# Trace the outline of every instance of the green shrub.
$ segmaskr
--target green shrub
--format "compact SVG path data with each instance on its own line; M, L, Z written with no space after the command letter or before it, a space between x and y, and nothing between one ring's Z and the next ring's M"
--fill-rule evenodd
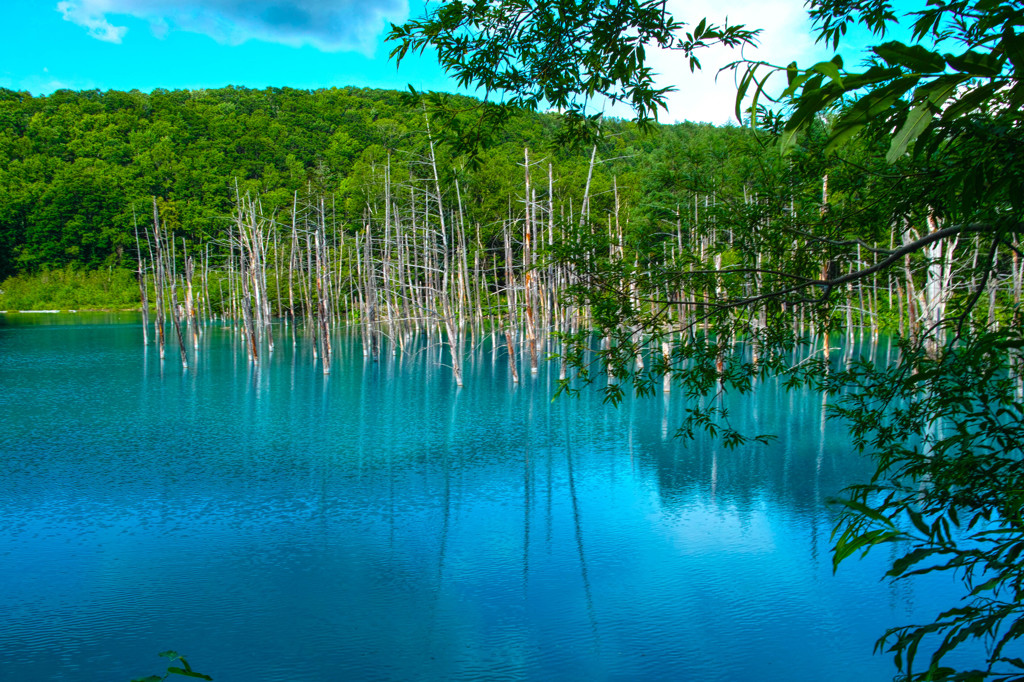
M0 284L0 310L80 309L115 309L138 308L140 304L139 290L134 272L116 268L88 271L69 268L58 270L47 270L34 274L22 274L9 277Z

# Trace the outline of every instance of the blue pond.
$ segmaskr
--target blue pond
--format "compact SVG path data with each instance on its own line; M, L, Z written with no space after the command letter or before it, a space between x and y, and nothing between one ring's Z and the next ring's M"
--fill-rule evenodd
M884 553L831 570L829 497L871 475L872 463L854 454L840 425L823 422L821 397L766 385L730 406L739 427L780 436L772 445L726 450L714 441L674 439L687 403L682 395L629 398L617 408L603 404L598 390L553 400L557 367L511 384L506 356L485 341L468 353L465 388L456 389L442 348L425 346L374 362L364 356L357 336L338 339L333 373L323 376L305 339L279 327L276 352L251 368L235 332L223 326L206 329L191 368L184 373L173 346L164 361L143 344L137 315L0 316L0 679L122 682L163 671L157 652L173 648L216 681L397 680L640 680L889 681L896 672L890 656L872 653L875 639L889 626L931 620L960 593L945 577L893 586L881 580L888 558Z

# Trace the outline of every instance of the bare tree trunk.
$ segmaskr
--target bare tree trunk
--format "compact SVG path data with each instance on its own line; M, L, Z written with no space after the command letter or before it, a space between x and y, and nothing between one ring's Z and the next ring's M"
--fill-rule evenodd
M144 259L141 252L141 246L138 233L138 226L135 220L135 211L133 205L133 220L135 237L137 248L137 259L138 263L137 278L140 290L140 295L142 319L142 326L144 346L148 344L148 317L149 313L148 290L146 278L146 270L144 266Z
M183 256L185 259L185 312L191 330L194 350L198 352L199 345L198 330L198 324L194 300L193 284L194 270L194 258L185 254L185 244L183 238Z
M525 211L524 234L523 262L524 276L524 300L526 315L526 333L530 355L530 366L531 374L538 374L537 346L535 320L532 241L534 226L532 191L530 179L530 165L528 148L524 148L525 186Z
M430 162L433 173L434 185L435 190L443 252L443 266L440 276L443 282L441 289L441 314L446 328L454 378L458 387L463 387L462 360L462 341L459 327L460 321L456 320L452 308L448 290L449 272L449 252L444 212L433 141L430 136L429 119L427 119L427 129L429 144Z
M244 334L246 338L249 358L254 363L259 363L259 355L255 331L255 326L253 318L251 293L248 279L245 275L247 268L245 249L240 249L240 267L241 275L240 279L241 295L240 307L242 312L244 328Z
M172 275L171 282L171 305L172 317L174 326L179 344L180 355L183 369L187 370L188 366L187 355L184 345L184 341L182 329L181 310L177 298L176 283L177 277Z
M297 263L297 252L299 248L297 230L297 190L293 197L291 244L289 257L288 280L289 312L290 321L294 327L295 321L294 273Z
M512 376L513 384L519 384L519 377L517 367L515 348L512 335L509 327L506 327L504 334L505 334L506 344L510 371Z
M593 146L588 169L588 174L582 202L579 223L580 228L584 225L589 211L589 203L591 182L596 159L596 145Z
M153 207L153 228L155 251L153 258L155 270L156 328L160 360L165 358L164 302L164 261L161 232L156 197L154 196L152 201Z

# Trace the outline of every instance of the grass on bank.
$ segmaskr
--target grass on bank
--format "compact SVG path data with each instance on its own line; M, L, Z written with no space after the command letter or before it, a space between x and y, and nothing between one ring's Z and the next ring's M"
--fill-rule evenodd
M69 268L45 271L33 274L21 274L10 277L0 283L0 310L119 310L140 309L139 289L134 272L125 269L111 268L89 271Z

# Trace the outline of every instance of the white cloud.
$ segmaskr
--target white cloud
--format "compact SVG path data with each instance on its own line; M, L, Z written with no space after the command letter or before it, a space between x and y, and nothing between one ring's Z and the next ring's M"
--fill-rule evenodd
M710 48L697 53L703 69L691 75L686 58L680 51L649 51L650 65L660 75L659 86L674 86L677 90L668 96L669 111L661 113L660 118L663 122L690 120L716 123L735 122L735 103L736 87L734 75L730 70L719 73L719 69L741 57L765 61L783 66L793 61L807 65L821 59L821 52L814 44L814 36L803 4L798 0L726 0L720 3L709 0L669 0L668 7L677 19L692 26L705 17L712 23L720 25L727 19L732 23L761 29L758 48L745 48L742 53L719 47Z
M90 36L102 41L120 44L124 35L127 31L127 27L111 25L106 19L104 6L109 4L103 0L95 0L91 2L83 2L76 0L67 0L58 3L56 10L62 13L64 19L86 28Z
M327 51L351 50L371 54L377 43L377 38L388 22L402 22L408 15L408 0L62 0L57 7L67 20L86 28L92 37L119 44L128 29L111 23L118 14L149 22L153 34L159 38L174 30L205 34L222 43L236 45L252 39L298 47L308 45Z

